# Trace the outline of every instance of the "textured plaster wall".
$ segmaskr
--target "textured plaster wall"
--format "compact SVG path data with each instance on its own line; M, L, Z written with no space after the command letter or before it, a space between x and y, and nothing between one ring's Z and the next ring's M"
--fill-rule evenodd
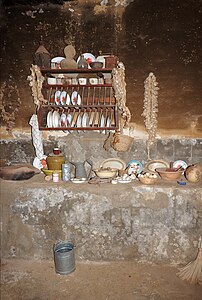
M60 183L56 184L43 182L42 175L38 175L30 181L21 183L7 182L2 189L3 203L3 224L2 245L3 257L32 258L53 258L52 247L55 242L61 240L71 240L76 246L76 255L79 260L115 260L119 259L160 262L171 262L176 263L195 258L198 237L202 234L202 189L198 184L185 187L180 187L173 183L159 183L156 187L142 185L137 181L124 185L119 184L114 187L110 184L93 185L88 184L76 185L72 183Z
M78 55L83 52L91 52L97 55L99 50L117 55L126 67L127 103L132 113L131 130L137 136L145 138L144 120L141 115L143 108L144 87L143 83L150 71L154 72L159 83L159 98L158 131L159 137L188 137L197 138L201 137L202 127L202 109L201 102L202 86L200 82L202 72L201 35L200 22L202 11L202 2L193 0L157 1L138 0L132 1L60 1L64 5L55 5L51 3L41 4L37 6L19 5L6 6L6 0L2 6L0 23L2 44L1 51L1 114L2 131L5 137L9 139L6 129L15 136L20 134L24 136L26 132L30 135L30 129L28 123L31 116L35 111L30 89L28 85L27 77L30 73L29 68L33 60L33 55L37 48L37 44L42 34L45 45L52 57L57 56L62 56L64 47L69 43L74 45ZM9 1L8 4L16 2L26 4L22 1Z

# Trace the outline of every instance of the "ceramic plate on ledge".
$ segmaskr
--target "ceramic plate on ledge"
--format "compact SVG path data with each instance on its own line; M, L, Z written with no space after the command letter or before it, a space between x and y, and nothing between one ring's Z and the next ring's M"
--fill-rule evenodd
M142 172L143 168L142 163L137 160L134 159L130 161L127 166L128 168L128 174L131 175L133 173L138 174Z
M115 168L119 170L123 170L127 167L126 166L125 162L118 158L111 158L104 160L100 165L99 169L100 168Z
M186 162L181 160L178 160L173 163L173 168L177 168L177 169L181 167L181 168L186 169L188 165L187 164Z
M158 173L155 170L158 168L169 168L169 163L165 161L161 160L152 160L148 162L147 162L146 166L145 166L148 171Z

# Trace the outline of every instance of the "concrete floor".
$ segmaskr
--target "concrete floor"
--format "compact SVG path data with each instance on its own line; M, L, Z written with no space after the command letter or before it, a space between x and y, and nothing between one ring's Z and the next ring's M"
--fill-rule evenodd
M1 282L2 286L1 295L1 300L61 300L129 300L162 300L166 299L175 300L197 300L202 299L202 285L193 286L181 280L176 276L177 268L172 266L160 265L143 264L132 262L85 262L76 262L76 270L71 274L63 276L56 274L53 261L33 261L12 259L3 261L1 271Z

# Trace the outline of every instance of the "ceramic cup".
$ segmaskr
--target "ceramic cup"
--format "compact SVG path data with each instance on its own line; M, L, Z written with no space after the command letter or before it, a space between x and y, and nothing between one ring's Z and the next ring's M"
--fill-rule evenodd
M79 78L78 80L80 85L86 85L87 81L87 78Z
M66 84L71 84L72 82L71 78L66 78L65 81Z
M94 85L92 84L98 84L98 78L89 78L89 79L90 84Z
M52 85L50 84L56 84L56 78L48 77L47 80L48 84Z
M78 83L78 82L77 78L72 78L71 80L73 85L77 85Z
M98 80L98 84L104 84L104 79L103 78L99 78Z

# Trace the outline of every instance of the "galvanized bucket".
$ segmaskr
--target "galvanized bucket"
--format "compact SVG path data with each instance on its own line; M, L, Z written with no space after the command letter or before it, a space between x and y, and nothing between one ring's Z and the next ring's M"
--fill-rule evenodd
M56 243L53 248L54 254L55 269L56 273L60 274L61 275L66 275L73 272L75 269L75 261L74 250L74 246L72 243L65 241L61 241L57 243Z

